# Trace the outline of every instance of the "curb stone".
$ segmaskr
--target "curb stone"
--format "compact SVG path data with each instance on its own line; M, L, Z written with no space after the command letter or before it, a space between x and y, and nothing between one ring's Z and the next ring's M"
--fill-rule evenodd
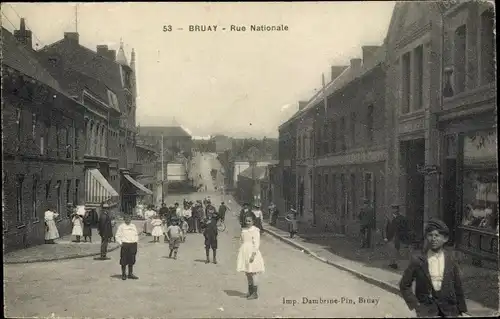
M59 257L43 259L39 259L23 261L9 261L11 262L4 261L3 264L28 264L45 262L49 262L63 260L68 260L82 258L95 256L99 256L101 252L96 252L82 254L65 256L63 257ZM107 252L112 252L116 250L121 246L117 245L116 246L108 249ZM143 236L138 240L140 241L146 238L147 238L147 236Z
M400 291L398 286L380 280L359 272L355 270L348 267L344 266L320 256L309 249L293 241L278 234L277 233L266 228L264 228L264 232L269 234L278 239L298 249L320 261L337 268L341 270L349 273L362 280L366 282L374 285L391 293L401 297ZM464 317L479 316L495 316L496 313L494 309L484 308L488 310L478 312L474 311L474 315L469 312L463 314Z

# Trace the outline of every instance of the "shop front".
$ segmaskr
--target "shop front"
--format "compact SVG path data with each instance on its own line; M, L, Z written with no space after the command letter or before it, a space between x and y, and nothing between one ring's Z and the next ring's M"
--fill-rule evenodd
M443 218L453 231L451 240L459 250L471 256L475 260L479 262L486 260L495 262L498 258L498 241L499 237L498 224L498 175L497 152L497 136L496 123L488 127L477 128L473 125L467 125L468 130L446 135L445 140L445 146L443 190ZM476 123L488 124L483 121L476 121Z

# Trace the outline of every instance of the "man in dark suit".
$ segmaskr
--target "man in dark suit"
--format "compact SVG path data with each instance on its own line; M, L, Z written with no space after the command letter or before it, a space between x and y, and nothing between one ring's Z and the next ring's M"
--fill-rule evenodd
M388 266L394 269L398 269L398 260L401 256L401 251L402 246L411 250L412 246L412 241L413 235L411 231L406 217L401 214L399 208L399 204L392 204L391 207L392 212L391 213L392 217L387 223L385 229L385 235L384 239L387 243L387 245L390 250L391 263Z
M416 313L418 317L457 317L468 311L467 308L461 282L458 265L454 262L449 254L444 251L443 247L449 238L449 229L443 221L436 219L430 219L425 230L426 238L423 254L413 257L400 282L400 291L406 303L411 310L415 309ZM412 290L413 281L415 281L415 294Z
M372 231L375 227L376 223L375 216L375 212L374 208L371 203L370 200L365 198L363 202L363 206L360 211L359 217L360 223L360 229L362 240L362 248L370 248L372 239Z
M256 218L255 217L252 211L251 211L249 203L245 202L243 205L243 208L241 209L239 218L240 224L242 228L245 227L245 220L247 216L252 216L252 218Z
M108 244L110 240L113 236L113 230L111 221L111 217L109 214L109 205L106 203L101 204L102 210L99 220L98 229L99 234L101 237L101 253L100 260L105 260L110 259L106 256L107 254Z

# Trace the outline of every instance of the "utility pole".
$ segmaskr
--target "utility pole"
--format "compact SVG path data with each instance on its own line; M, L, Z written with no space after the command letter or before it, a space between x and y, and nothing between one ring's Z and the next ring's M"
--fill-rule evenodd
M162 204L164 201L164 149L163 138L163 134L161 137L161 182L162 188L161 186L162 196Z

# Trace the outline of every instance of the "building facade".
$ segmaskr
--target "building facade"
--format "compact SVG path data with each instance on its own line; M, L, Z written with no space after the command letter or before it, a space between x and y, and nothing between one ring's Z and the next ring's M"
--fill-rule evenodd
M139 129L139 137L149 144L157 144L161 145L162 137L163 135L163 149L171 153L174 157L179 153L190 159L193 146L192 138L190 134L180 126L160 126L162 127L141 126Z
M85 109L83 105L69 96L61 86L37 60L31 46L31 31L26 30L22 19L20 30L15 31L15 38L7 29L2 29L2 141L3 157L2 162L3 228L5 252L43 243L45 234L44 213L47 209L53 209L60 214L56 223L61 235L69 233L71 229L70 206L82 202L84 195L84 154L85 146L84 119Z
M294 121L288 121L279 126L279 149L278 151L279 165L281 173L280 185L278 185L279 189L279 194L276 194L276 204L281 212L288 212L292 207L296 209L296 156L297 152L296 147L296 135L297 126Z

